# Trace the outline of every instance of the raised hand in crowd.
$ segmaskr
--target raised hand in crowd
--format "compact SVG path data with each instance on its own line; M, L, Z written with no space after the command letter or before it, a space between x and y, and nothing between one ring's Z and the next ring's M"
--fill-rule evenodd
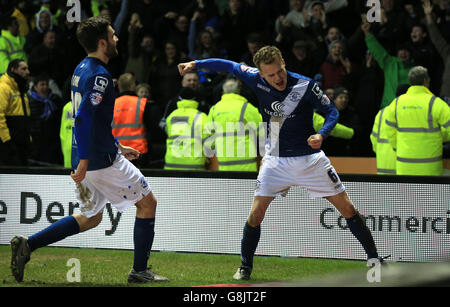
M423 8L426 20L426 21L428 24L432 23L433 19L432 15L432 11L433 7L430 0L424 0L423 3Z

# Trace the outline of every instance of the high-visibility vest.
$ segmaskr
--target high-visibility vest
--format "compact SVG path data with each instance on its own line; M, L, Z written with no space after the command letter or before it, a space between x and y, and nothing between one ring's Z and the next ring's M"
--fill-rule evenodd
M168 136L166 142L165 164L164 169L173 170L206 170L206 157L203 150L203 142L206 136L204 127L207 121L206 114L197 110L198 106L198 101L184 99L177 102L177 109L172 112L166 119L166 129Z
M117 98L115 102L112 129L112 133L122 145L129 146L137 150L142 154L148 153L148 144L146 136L146 131L143 120L145 107L148 99L129 95L124 95Z
M0 77L0 139L2 142L6 142L20 135L28 135L28 128L27 128L31 113L28 95L21 93L17 84L13 77L6 73Z
M441 129L450 129L450 107L441 99L435 96L425 86L411 86L408 90L406 94L400 96L385 109L386 127L386 135L393 148L396 149L397 156L396 161L396 173L399 175L442 175L443 171L443 163L442 159L443 151L443 134Z
M385 108L383 108L376 115L372 131L370 137L371 142L373 150L376 155L377 170L377 174L388 174L392 175L396 174L396 153L393 149L387 138L385 128L386 124L385 120L384 115Z
M213 133L209 140L206 141L206 145L211 147L214 151L217 158L219 171L258 171L257 161L258 151L257 147L259 134L261 127L262 117L257 108L252 105L242 96L232 93L223 94L220 101L210 109L208 116L209 127L213 129Z
M330 136L337 137L337 138L350 139L353 137L354 133L354 129L346 126L342 124L337 123L330 133ZM325 121L325 118L319 114L315 112L313 114L313 126L315 131L318 132L322 128Z
M60 131L61 149L63 154L64 160L64 168L71 168L71 162L72 140L73 114L73 109L72 111L73 106L70 100L64 107L62 111Z
M0 38L0 75L5 73L10 62L15 59L21 59L27 62L28 56L24 50L24 46L26 41L26 38L22 36L13 36L10 31L6 30L2 30Z

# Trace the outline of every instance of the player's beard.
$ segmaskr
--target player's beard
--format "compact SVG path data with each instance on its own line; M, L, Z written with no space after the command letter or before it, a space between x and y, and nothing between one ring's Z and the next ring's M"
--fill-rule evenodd
M107 44L106 55L109 59L111 59L119 55L118 54L117 46L113 45L108 42Z

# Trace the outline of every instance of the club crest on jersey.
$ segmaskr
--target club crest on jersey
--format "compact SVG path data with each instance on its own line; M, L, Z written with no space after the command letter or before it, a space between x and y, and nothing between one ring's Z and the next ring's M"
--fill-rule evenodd
M90 100L93 106L97 105L101 102L103 97L101 93L95 92L94 92L90 94Z
M108 85L108 79L104 77L100 76L96 76L94 83L94 85L93 89L104 93Z
M301 100L299 99L303 96L301 94L295 91L293 91L288 95L287 99L291 101L296 101Z

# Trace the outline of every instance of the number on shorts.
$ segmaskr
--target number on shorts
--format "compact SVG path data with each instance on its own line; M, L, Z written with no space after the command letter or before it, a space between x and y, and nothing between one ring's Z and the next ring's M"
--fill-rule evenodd
M333 169L330 168L327 173L333 183L339 182L337 181L339 180L336 174L333 170Z

